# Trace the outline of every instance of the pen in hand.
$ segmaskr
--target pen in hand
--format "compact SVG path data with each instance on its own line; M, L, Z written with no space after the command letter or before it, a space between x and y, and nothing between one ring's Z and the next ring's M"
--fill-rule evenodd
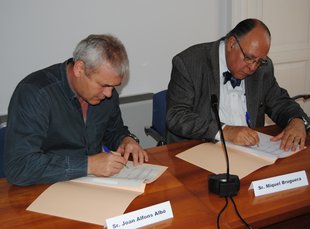
M107 153L113 153L113 151L112 151L107 147L104 145L103 144L102 149L103 151ZM120 163L124 165L124 167L128 168L128 166L126 164L122 163Z
M248 112L246 112L245 116L248 128L251 128L252 130L251 123L250 117ZM259 144L257 144L257 147L259 147Z
M247 111L245 115L246 117L246 122L248 127L251 128L251 123L250 118L248 113Z

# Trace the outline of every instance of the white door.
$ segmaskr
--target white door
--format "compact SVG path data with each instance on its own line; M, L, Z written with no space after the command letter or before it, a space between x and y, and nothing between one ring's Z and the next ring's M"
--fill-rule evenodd
M246 18L257 18L263 21L270 29L272 37L272 43L269 55L272 60L273 60L275 68L275 75L280 86L288 90L290 96L302 94L310 94L310 0L253 0L249 1L245 0L234 0L231 2L232 6L232 22L231 29L240 21ZM301 99L297 100L308 115L310 117L310 98L306 101ZM266 124L270 124L268 120Z

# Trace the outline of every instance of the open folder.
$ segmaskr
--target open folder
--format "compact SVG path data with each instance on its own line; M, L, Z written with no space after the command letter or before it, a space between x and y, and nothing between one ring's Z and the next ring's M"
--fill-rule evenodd
M241 179L256 170L267 165L273 164L277 159L290 156L298 151L286 151L280 150L280 141L275 142L269 141L272 136L261 133L259 133L260 142L258 146L249 147L241 146L226 142L230 166L230 173L237 175ZM187 150L175 156L177 157L213 173L225 173L227 168L226 165L226 160L223 146L221 142L217 142L216 144L212 143L203 143Z
M150 164L144 164L136 166L133 166L132 162L128 162L126 167L123 168L120 173L108 178L102 177L89 176L76 179L69 181L55 183L45 190L26 210L47 214L76 220L95 224L104 225L106 219L123 214L126 209L133 199L144 192L146 183L154 182L168 167Z

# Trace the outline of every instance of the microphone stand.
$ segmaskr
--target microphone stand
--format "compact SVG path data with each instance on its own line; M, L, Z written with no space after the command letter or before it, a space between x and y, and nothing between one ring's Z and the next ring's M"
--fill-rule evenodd
M213 94L212 96L211 94L211 105L215 115L222 143L224 147L224 149L226 160L227 169L226 173L220 174L213 174L209 175L208 186L210 191L220 196L221 197L227 197L236 196L238 192L240 189L240 181L238 176L230 174L229 169L229 159L227 151L226 145L220 120L218 110L218 100L217 96Z

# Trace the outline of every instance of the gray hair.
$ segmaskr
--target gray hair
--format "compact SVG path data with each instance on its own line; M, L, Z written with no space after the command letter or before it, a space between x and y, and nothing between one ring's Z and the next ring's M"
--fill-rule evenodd
M108 65L112 67L117 73L121 77L127 77L129 74L129 62L125 48L121 41L115 37L111 35L94 35L92 34L78 43L73 53L73 60L75 61L80 60L84 62L85 66L85 71L86 75L96 71L101 65Z
M271 38L271 34L269 29L266 24L259 20L254 18L248 18L238 23L226 36L226 38L228 38L232 36L237 36L235 37L240 38L248 33L253 29L258 26L262 26L264 30L265 30L269 37L270 38Z

